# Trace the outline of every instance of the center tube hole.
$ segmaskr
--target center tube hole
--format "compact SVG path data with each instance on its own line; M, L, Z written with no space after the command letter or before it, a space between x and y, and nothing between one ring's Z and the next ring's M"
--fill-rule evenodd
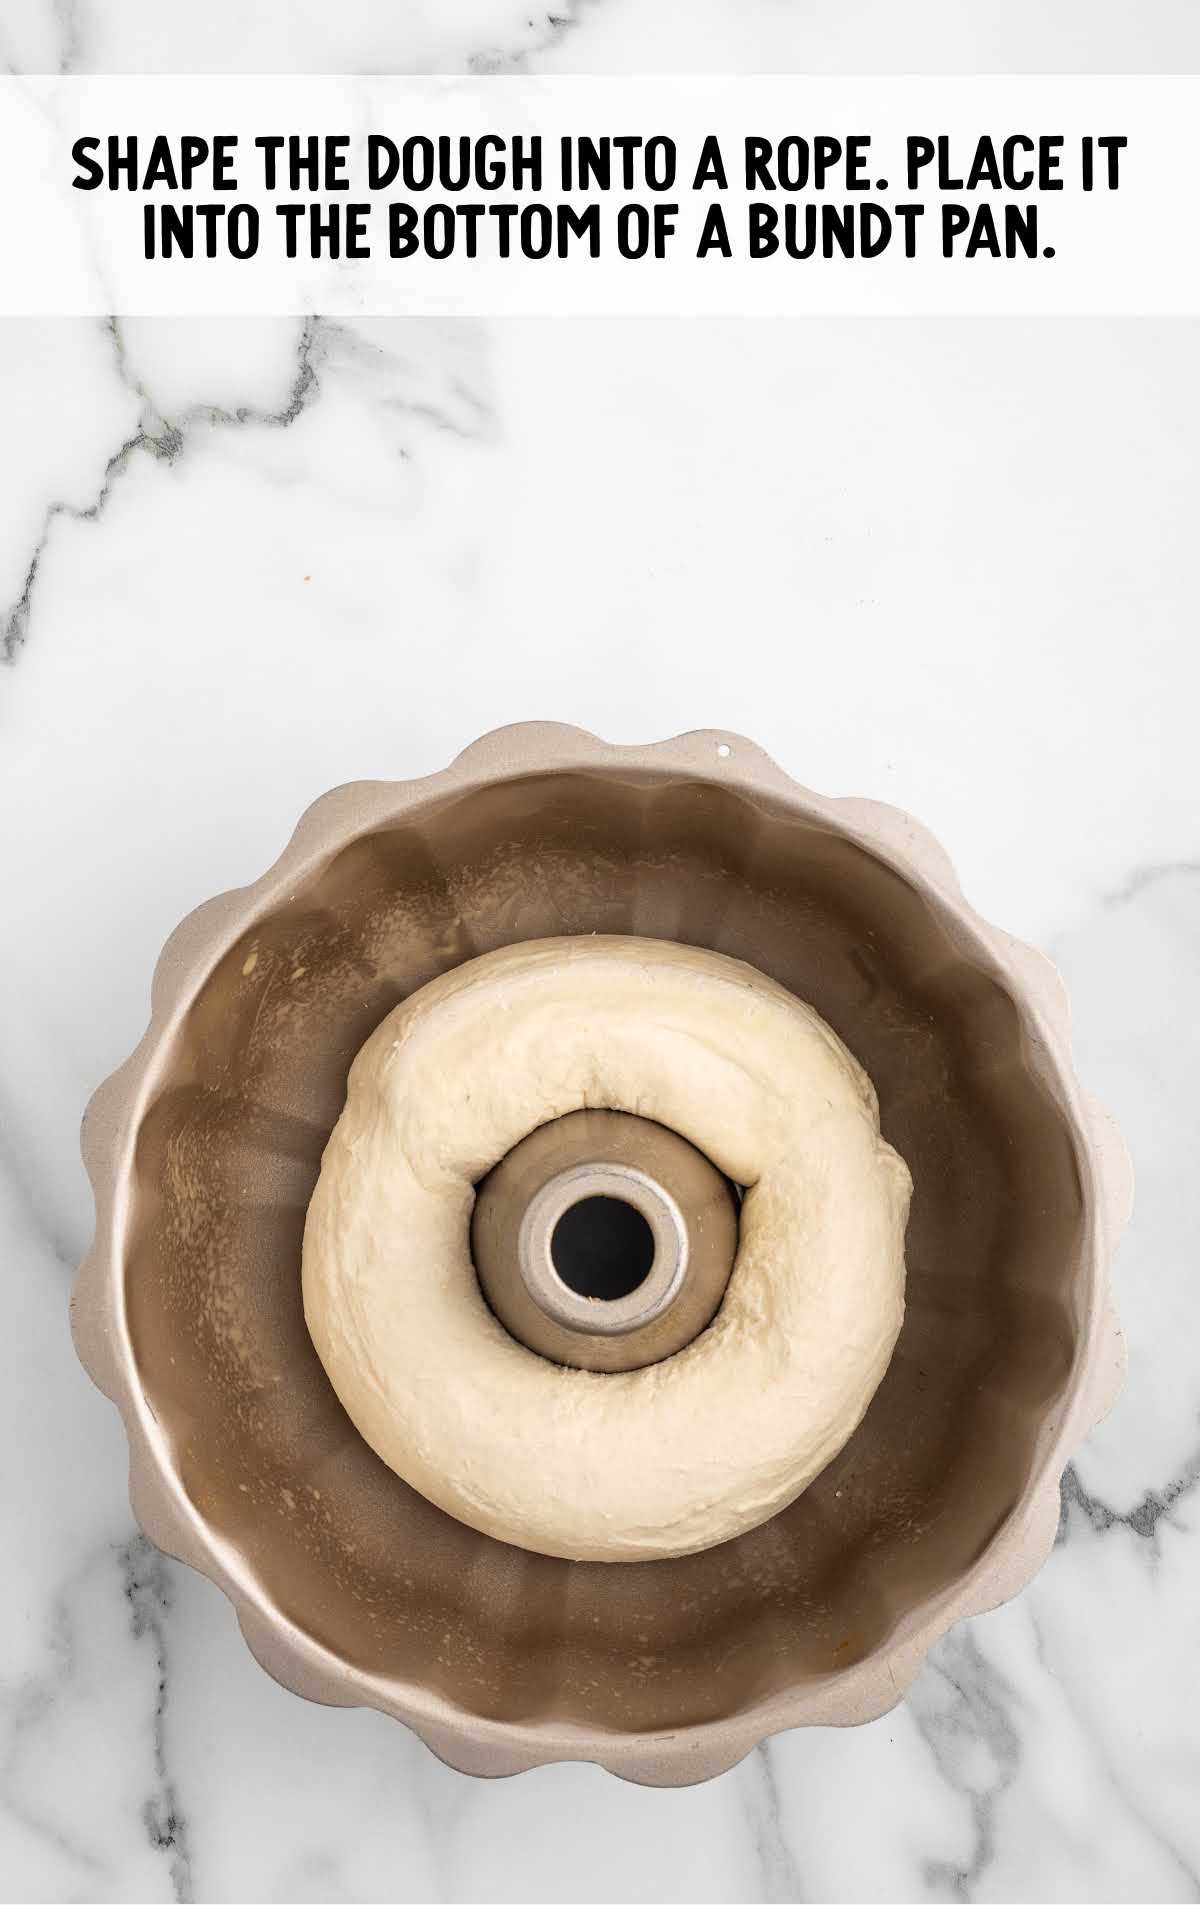
M604 1301L616 1301L634 1292L647 1278L655 1259L655 1239L650 1225L638 1209L616 1196L592 1195L567 1208L556 1224L549 1244L554 1268L562 1282L577 1295Z

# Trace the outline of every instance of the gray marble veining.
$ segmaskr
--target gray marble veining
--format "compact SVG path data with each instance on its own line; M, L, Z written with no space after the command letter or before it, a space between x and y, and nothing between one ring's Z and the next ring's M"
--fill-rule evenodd
M327 323L323 321L0 323L0 628L12 666L1 673L4 934L0 940L0 1254L8 1302L0 1346L0 1490L11 1563L0 1575L0 1896L15 1898L1186 1899L1200 1897L1200 1426L1194 1080L1200 1067L1200 855L1195 806L1195 585L1189 526L1200 514L1194 324ZM66 1285L90 1216L75 1141L82 1102L141 1032L154 953L183 911L268 864L306 800L341 779L426 772L484 727L544 714L633 740L715 721L754 733L803 779L908 805L943 836L981 910L1052 950L1072 991L1081 1074L1118 1112L1139 1166L1139 1202L1117 1273L1132 1362L1127 1393L1066 1474L1059 1547L1026 1596L946 1637L902 1706L868 1730L781 1737L709 1788L653 1794L568 1766L489 1786L462 1780L377 1716L306 1707L259 1673L216 1591L154 1552L132 1526L116 1420L76 1369L66 1334ZM474 0L449 28L417 8L383 27L377 9L310 10L287 44L311 68L464 70L805 64L822 18L828 62L847 64L833 15L717 0L687 14L601 0L548 12ZM286 58L273 9L177 13L89 0L22 4L0 17L0 63L18 72L174 62L247 64ZM1068 30L1017 8L913 11L914 65L944 58L1061 66ZM1194 63L1194 9L1109 3L1070 14L1095 67ZM867 7L881 65L901 61L882 8Z

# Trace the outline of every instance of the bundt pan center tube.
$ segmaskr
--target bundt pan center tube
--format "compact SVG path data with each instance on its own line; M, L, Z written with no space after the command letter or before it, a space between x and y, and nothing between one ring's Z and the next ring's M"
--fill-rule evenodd
M505 1156L479 1185L471 1220L471 1254L486 1302L514 1339L564 1366L611 1372L639 1368L673 1355L697 1337L714 1318L729 1282L739 1235L735 1189L703 1154L673 1130L638 1115L606 1109L576 1110L536 1127Z
M258 1659L287 1687L325 1703L371 1705L405 1720L451 1765L487 1775L578 1757L645 1783L680 1784L714 1775L787 1726L863 1722L891 1708L946 1627L1017 1592L1050 1552L1063 1467L1119 1387L1123 1352L1108 1300L1108 1259L1130 1204L1129 1162L1110 1119L1073 1079L1065 996L1049 962L974 915L936 842L896 809L804 792L751 743L717 731L643 748L612 748L575 729L539 724L492 733L428 779L340 787L311 807L277 865L253 886L209 902L176 929L159 960L146 1038L88 1107L83 1146L97 1201L96 1238L77 1279L72 1316L80 1357L125 1418L134 1510L150 1538L222 1586ZM753 967L819 1012L875 1084L882 1135L912 1173L905 1318L887 1374L847 1445L794 1502L766 1523L704 1552L649 1562L570 1562L496 1542L434 1507L375 1456L340 1407L304 1324L299 1260L306 1213L354 1057L391 1010L432 979L501 946L580 935L623 935L711 949ZM485 1293L515 1338L560 1361L526 1332L563 1326L533 1268L552 1227L513 1242L509 1196L478 1196L474 1250ZM561 1168L638 1169L658 1193L655 1263L693 1207L652 1164L592 1151L563 1158ZM652 1292L642 1322L594 1341L628 1345L674 1317ZM722 1300L724 1244L716 1246L699 1307ZM562 1177L553 1159L529 1165L534 1189ZM518 1144L492 1175L521 1167ZM489 1202L497 1234L480 1246Z

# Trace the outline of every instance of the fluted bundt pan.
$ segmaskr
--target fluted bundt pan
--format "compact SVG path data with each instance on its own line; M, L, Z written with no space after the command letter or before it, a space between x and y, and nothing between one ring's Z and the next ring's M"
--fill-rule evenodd
M83 1144L97 1202L96 1240L78 1276L73 1321L81 1360L122 1412L130 1443L133 1508L150 1538L222 1586L260 1663L292 1690L325 1703L373 1705L405 1721L453 1766L490 1775L577 1757L646 1783L681 1784L721 1772L775 1730L872 1719L900 1698L929 1646L953 1621L1006 1599L1034 1574L1054 1540L1061 1470L1120 1385L1121 1343L1108 1303L1107 1261L1130 1200L1127 1158L1109 1119L1072 1077L1066 1001L1052 966L969 910L935 841L896 809L804 792L750 742L705 732L646 748L612 748L573 728L533 724L492 733L429 779L340 787L309 809L279 862L255 885L208 902L176 929L158 963L148 1034L88 1107ZM883 1132L912 1170L907 1317L889 1372L851 1442L796 1503L757 1530L695 1557L630 1565L572 1564L504 1546L457 1523L407 1488L364 1444L340 1406L305 1331L299 1262L305 1212L354 1054L388 1010L434 975L488 949L526 939L595 932L649 935L713 948L756 965L815 1006L867 1068L878 1089Z

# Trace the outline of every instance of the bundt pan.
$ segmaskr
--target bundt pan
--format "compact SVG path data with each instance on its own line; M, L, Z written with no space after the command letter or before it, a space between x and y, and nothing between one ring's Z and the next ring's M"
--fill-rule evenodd
M74 1295L74 1329L81 1360L125 1418L134 1509L149 1537L223 1588L260 1663L290 1689L323 1703L374 1706L403 1720L452 1766L493 1776L560 1759L587 1759L643 1783L683 1784L719 1773L776 1730L870 1720L899 1700L929 1647L954 1620L997 1604L1028 1581L1052 1547L1063 1465L1119 1387L1123 1353L1107 1295L1107 1260L1130 1201L1127 1156L1108 1118L1073 1080L1064 994L1049 963L973 915L935 841L896 809L802 791L751 742L705 731L646 748L614 748L570 727L535 724L494 732L428 779L340 787L309 808L281 859L255 886L209 901L172 934L155 974L151 1026L134 1055L94 1096L83 1129L98 1225ZM884 1135L909 1163L915 1188L907 1242L907 1318L885 1381L847 1447L793 1505L753 1532L690 1558L634 1564L573 1564L510 1548L460 1525L404 1485L358 1437L325 1376L302 1319L300 1261L304 1215L354 1054L385 1013L431 977L485 950L529 938L597 932L646 935L713 948L751 963L815 1005L864 1065L877 1086Z

